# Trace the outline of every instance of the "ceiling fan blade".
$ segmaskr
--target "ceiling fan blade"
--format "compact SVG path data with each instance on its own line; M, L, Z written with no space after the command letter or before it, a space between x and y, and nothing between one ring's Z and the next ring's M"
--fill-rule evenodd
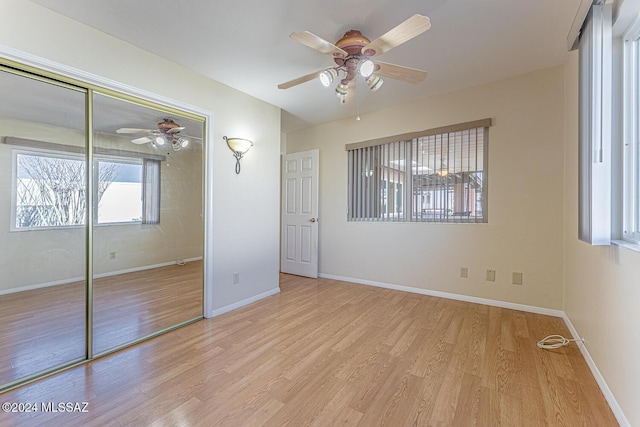
M347 52L322 38L314 34L307 31L302 32L295 32L290 35L291 39L320 52L326 54L336 57L344 57L349 56Z
M295 79L285 83L279 84L278 87L280 89L287 89L294 86L298 85L311 80L318 77L324 70L320 70Z
M381 62L376 62L376 73L380 76L415 84L422 82L426 78L427 72L422 70Z
M431 28L430 20L428 17L416 14L367 45L362 48L361 52L365 55L370 57L374 57L384 53L397 46L423 33Z
M178 127L174 127L167 130L166 133L170 134L174 134L179 132L185 129L187 127L179 126Z
M138 138L131 140L132 143L137 144L144 144L152 141L153 140L147 137L141 137L139 138Z
M142 133L152 133L155 131L153 130L146 129L128 128L121 128L116 131L116 133L123 134Z

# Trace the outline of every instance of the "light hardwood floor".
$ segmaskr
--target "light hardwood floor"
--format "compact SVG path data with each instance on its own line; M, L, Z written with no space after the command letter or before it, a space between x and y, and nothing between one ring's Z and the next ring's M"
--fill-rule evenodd
M187 320L202 316L202 261L195 261L182 266L175 265L105 277L94 280L94 352L98 353L123 344ZM85 282L67 284L9 294L0 296L0 385L28 375L85 356Z
M561 319L534 314L322 279L312 280L282 274L281 293L212 319L204 320L117 353L0 396L1 402L88 402L88 413L64 413L0 414L0 425L123 425L334 426L339 425L362 426L471 426L547 426L611 426L618 425L575 344L553 351L538 350L536 341L551 333L569 334Z

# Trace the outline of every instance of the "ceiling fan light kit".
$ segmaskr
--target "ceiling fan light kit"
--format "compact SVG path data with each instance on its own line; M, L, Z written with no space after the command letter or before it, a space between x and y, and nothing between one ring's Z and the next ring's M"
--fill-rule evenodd
M325 70L319 74L319 79L321 83L324 87L329 87L337 76L338 74L337 70L333 68Z
M345 101L348 90L348 86L343 83L339 83L335 90L337 97L343 102Z
M366 81L369 88L372 92L375 92L381 87L384 82L385 81L376 74L372 74Z
M338 76L343 76L336 88L335 92L341 103L348 102L353 96L352 92L356 90L356 85L351 83L361 76L365 79L370 90L375 93L382 85L384 77L415 84L423 81L427 73L424 71L392 64L374 62L372 58L376 57L430 29L431 25L428 17L416 14L411 17L372 42L358 30L347 31L342 38L333 44L322 38L307 31L303 32L295 32L290 35L291 39L332 57L337 66L309 74L279 85L279 89L286 89L314 79L318 78L323 86L329 87Z
M181 137L180 137L176 139L174 139L171 143L172 147L174 151L179 151L188 146L189 142L189 140L185 138Z
M369 59L364 59L359 62L358 70L359 72L362 77L367 78L371 76L374 71L375 67L375 64Z
M134 134L138 133L148 134L148 136L132 139L131 142L138 145L148 143L153 147L158 149L169 143L174 151L179 151L185 148L189 145L189 139L178 134L186 127L178 125L172 118L164 118L161 122L157 123L157 130L147 129L125 128L120 128L115 132L119 134ZM191 138L199 139L200 138L192 137Z

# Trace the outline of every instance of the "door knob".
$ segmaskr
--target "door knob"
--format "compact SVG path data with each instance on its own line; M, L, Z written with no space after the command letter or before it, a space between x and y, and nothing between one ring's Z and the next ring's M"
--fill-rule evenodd
M317 219L316 218L312 218L311 217L310 222L312 222L312 223L317 221Z

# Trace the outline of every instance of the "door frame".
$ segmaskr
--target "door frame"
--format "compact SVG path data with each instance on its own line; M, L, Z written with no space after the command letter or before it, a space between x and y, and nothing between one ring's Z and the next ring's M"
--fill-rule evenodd
M283 154L281 158L281 210L280 223L281 227L280 236L280 271L284 273L301 275L306 277L317 278L319 274L319 166L319 149L312 149L304 151ZM296 246L296 261L286 268L285 259L287 248L287 239L285 219L290 217L286 216L287 189L286 184L286 177L287 157L304 155L308 153L315 166L315 170L312 166L311 200L311 209L310 213L306 214L301 213L302 208L298 204L296 199L296 212L294 222L298 228L294 237L297 243L301 241L300 225L309 221L311 230L310 268L304 267L300 261L301 257L301 244ZM302 198L302 186L296 187L295 191L296 197ZM300 164L300 171L295 171L302 174L302 164Z

